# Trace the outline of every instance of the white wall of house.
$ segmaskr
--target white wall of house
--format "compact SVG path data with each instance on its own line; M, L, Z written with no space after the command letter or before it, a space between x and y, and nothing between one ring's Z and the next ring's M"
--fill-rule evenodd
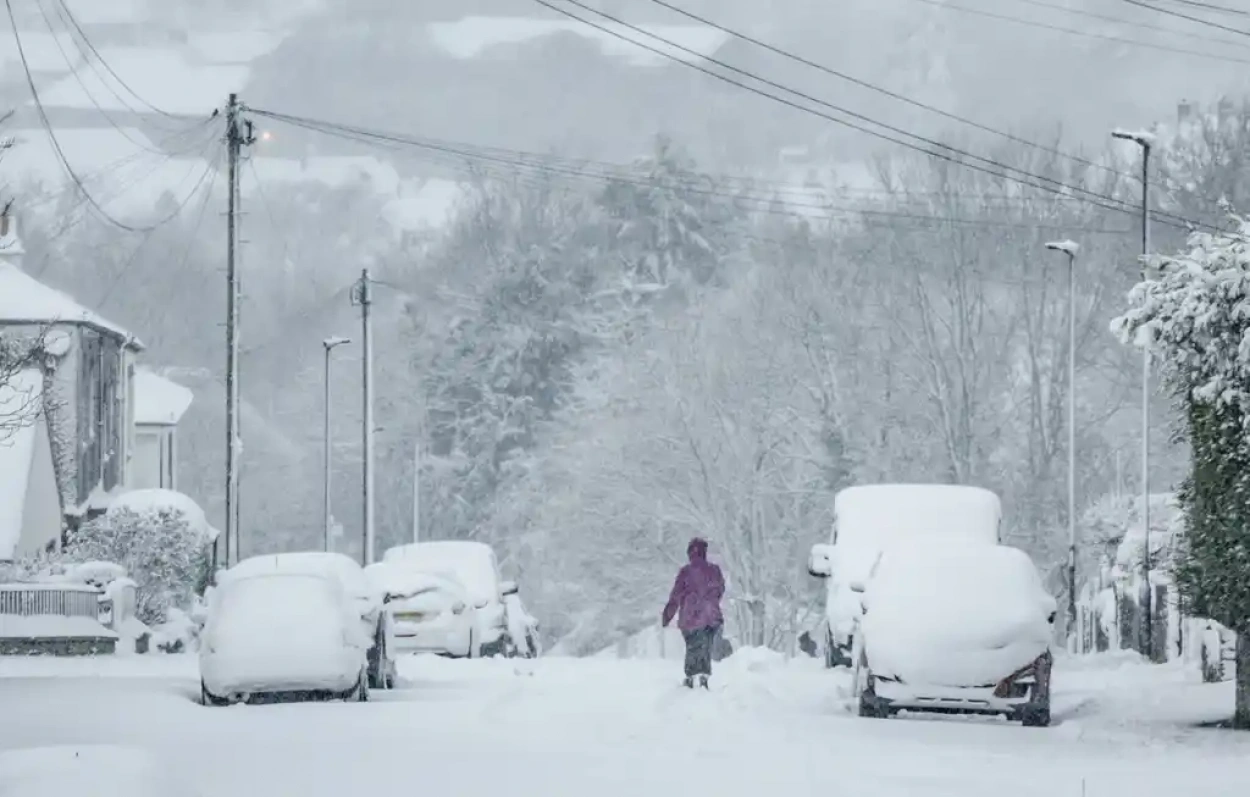
M62 515L59 491L53 464L47 426L42 412L34 424L35 443L27 485L22 524L22 528L15 551L16 558L37 554L60 544L62 527Z
M132 489L163 489L176 490L175 465L175 427L155 425L141 425L134 428L134 447L130 465L130 479L127 485Z

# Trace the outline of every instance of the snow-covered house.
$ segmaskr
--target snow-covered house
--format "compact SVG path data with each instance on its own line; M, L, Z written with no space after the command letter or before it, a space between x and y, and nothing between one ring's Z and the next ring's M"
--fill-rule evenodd
M0 525L0 562L58 546L66 529L105 509L109 499L127 485L133 409L134 356L144 348L134 336L75 301L69 296L37 281L21 268L23 249L13 217L0 217L0 334L23 350L36 352L0 386Z
M135 373L134 441L130 466L130 478L127 486L136 490L160 489L177 491L177 424L193 401L193 394L188 388L173 382L148 369L140 368Z

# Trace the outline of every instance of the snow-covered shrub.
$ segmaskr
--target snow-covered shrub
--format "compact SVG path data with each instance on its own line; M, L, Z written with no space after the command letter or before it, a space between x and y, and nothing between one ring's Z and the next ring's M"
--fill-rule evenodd
M105 560L120 563L137 583L136 616L147 625L154 626L167 621L171 609L190 606L195 595L202 590L209 568L207 541L202 531L189 521L186 513L177 507L155 506L141 512L124 506L111 508L109 512L87 523L70 537L64 553L66 559L81 562Z

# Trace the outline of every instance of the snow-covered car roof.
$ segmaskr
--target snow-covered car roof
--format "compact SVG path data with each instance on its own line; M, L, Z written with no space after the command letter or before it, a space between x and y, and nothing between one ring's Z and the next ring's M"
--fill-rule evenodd
M236 647L253 651L289 648L293 640L304 639L338 640L337 632L325 633L336 626L347 629L359 629L359 622L348 622L352 613L350 599L344 591L341 582L331 573L311 571L301 572L262 571L253 573L231 574L222 579L214 593L207 629L215 646Z
M129 797L193 797L195 792L181 782L150 752L134 747L101 744L26 748L0 752L0 793L6 797L65 797L69 795L125 795Z
M440 591L449 593L457 599L464 600L467 596L467 590L454 572L432 572L407 566L405 562L401 561L379 562L374 563L365 568L365 574L375 589L388 596L409 597L428 591Z
M391 548L384 553L383 561L387 563L403 562L406 566L415 567L425 572L440 573L454 573L471 597L477 600L499 600L498 574L494 553L489 545L473 541L435 541L409 544Z
M227 571L226 578L236 578L264 574L306 574L323 575L336 578L348 596L356 598L380 599L380 595L357 562L343 554L334 552L310 551L252 556L238 563Z
M1002 504L996 494L984 488L961 485L907 484L876 484L849 487L835 496L837 571L840 581L865 579L881 551L895 542L940 538L946 540L968 539L993 544L997 543Z

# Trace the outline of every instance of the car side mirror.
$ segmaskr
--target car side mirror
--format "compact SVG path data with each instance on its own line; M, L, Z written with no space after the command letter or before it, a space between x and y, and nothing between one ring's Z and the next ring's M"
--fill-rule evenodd
M516 595L519 591L519 585L514 581L505 581L501 583L501 591L502 595L507 596Z
M824 543L813 545L808 559L808 571L811 576L818 578L827 578L833 575L834 546Z

